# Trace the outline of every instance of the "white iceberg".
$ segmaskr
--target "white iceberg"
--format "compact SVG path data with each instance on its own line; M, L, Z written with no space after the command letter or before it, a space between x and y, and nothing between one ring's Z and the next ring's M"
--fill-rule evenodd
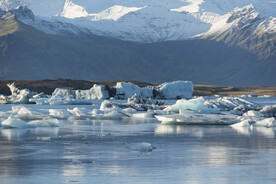
M159 94L157 97L157 98L166 99L178 99L183 98L188 99L192 98L193 90L194 92L193 83L190 81L174 81L176 82L168 83L164 83L156 87Z
M92 89L93 92L92 99L108 99L110 98L109 91L107 86L98 84L94 84L93 88Z
M97 99L97 100L106 99L110 98L109 91L107 86L98 84L94 84L92 88L88 90L76 90L72 92L75 92L75 98L78 99L92 100Z
M130 82L126 83L127 82L118 82L115 87L116 89L116 97L120 99L126 99L131 97L135 94L139 94L140 96L141 92L141 88L138 86Z
M276 126L276 122L275 118L271 117L273 118L267 118L263 120L259 121L258 121L254 124L253 125L253 126L262 127L267 127L267 128L271 127L275 127Z
M44 118L45 115L41 113L33 111L30 111L28 108L19 106L14 106L12 107L13 113L18 113L12 117L15 117L13 118L24 120L35 120Z
M162 122L163 126L165 124L178 124L176 125L187 124L206 125L228 125L236 123L238 121L235 115L229 115L209 114L172 114L170 115L155 115L155 116L158 120Z
M14 119L10 117L9 118L3 121L2 123L2 127L5 128L21 128L19 129L24 128L32 128L33 126L28 124L28 123L22 120L16 119Z
M253 121L252 121L248 119L242 121L231 125L231 127L235 128L236 127L249 127L253 124L257 122Z
M8 88L9 87L12 94L8 97L8 101L11 103L22 104L26 104L30 103L29 99L33 97L33 96L37 94L36 92L31 92L30 90L26 89L20 89L17 87L15 83L11 83L13 84L7 84Z
M211 108L212 107L207 107L204 103L205 101L203 97L199 97L197 98L188 100L184 99L178 100L176 103L176 104L169 106L163 110L165 111L177 113L181 113L183 114L191 112L194 113L203 113L207 114L212 113L220 113L219 109L215 107Z
M52 97L67 97L74 98L75 96L75 92L72 90L60 88L56 88L52 94Z

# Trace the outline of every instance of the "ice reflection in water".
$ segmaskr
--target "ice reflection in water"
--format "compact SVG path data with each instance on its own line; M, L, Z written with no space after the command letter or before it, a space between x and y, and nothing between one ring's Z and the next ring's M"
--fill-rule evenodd
M276 150L275 129L258 127L251 129L236 129L226 126L180 126L162 125L158 122L151 120L144 121L140 120L100 121L80 121L64 121L62 126L58 128L18 129L0 129L1 150L0 155L0 183L21 183L25 181L30 184L32 177L41 183L68 183L72 182L85 183L168 183L172 182L177 183L263 183L271 183L275 182L276 162ZM127 144L147 142L156 147L149 154L127 148ZM50 137L50 140L37 138ZM43 180L51 175L51 179Z

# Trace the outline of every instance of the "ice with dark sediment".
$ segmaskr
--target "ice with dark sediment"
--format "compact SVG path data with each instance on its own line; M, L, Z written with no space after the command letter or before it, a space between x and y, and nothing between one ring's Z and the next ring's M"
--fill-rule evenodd
M263 107L260 111L264 117L276 117L276 105L270 105L272 106L267 106Z
M206 100L204 103L209 107L215 108L213 107L215 107L222 111L230 111L235 109L236 108L241 111L256 110L260 110L261 106L257 104L246 100L238 97L220 97L218 98Z

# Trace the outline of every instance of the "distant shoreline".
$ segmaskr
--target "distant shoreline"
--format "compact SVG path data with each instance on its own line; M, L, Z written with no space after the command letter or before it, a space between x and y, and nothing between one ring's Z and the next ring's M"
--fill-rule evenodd
M10 91L6 84L10 83L15 82L19 87L29 89L32 91L40 92L44 92L46 94L51 95L53 91L57 88L63 88L75 90L78 89L84 90L89 89L95 84L103 84L109 86L115 86L118 81L88 81L82 80L60 79L52 79L50 80L0 80L0 94L6 95L10 95ZM233 96L248 95L252 94L260 96L268 95L272 96L276 96L276 86L227 86L205 85L200 85L194 84L194 96L212 96L216 95L227 96ZM120 80L127 82L131 82L141 87L144 87L152 85L159 85L145 82Z

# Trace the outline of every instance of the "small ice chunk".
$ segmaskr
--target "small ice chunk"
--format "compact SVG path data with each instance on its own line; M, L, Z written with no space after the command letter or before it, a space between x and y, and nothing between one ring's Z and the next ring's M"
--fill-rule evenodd
M149 143L145 142L142 142L138 143L131 143L126 147L134 151L147 152L151 152L153 150L153 146Z
M132 117L137 118L150 118L154 117L154 112L145 112L141 113L134 113L133 112Z
M3 121L2 123L2 127L5 128L21 128L19 129L24 128L30 128L34 127L30 125L26 122L22 120L14 119L10 117L9 118Z
M114 102L107 100L106 100L102 102L100 108L101 111L112 111L118 109L119 109L121 108L117 107L118 106L112 103Z
M67 110L63 109L49 109L49 115L52 116L59 118L67 118L71 115L70 114Z
M47 120L37 120L29 122L28 124L33 126L36 127L59 127L59 120L55 119L49 119Z
M7 98L8 97L3 96L5 95L0 95L0 104L8 104L9 102Z
M15 107L15 108L12 109L16 112L17 110L18 112L18 114L14 116L18 119L27 120L32 120L39 119L44 115L37 112L33 112L28 109L29 108L24 107L20 107L20 109L19 109Z
M82 109L77 107L75 108L71 110L72 109L68 109L66 110L75 116L86 116L87 115L84 109Z

